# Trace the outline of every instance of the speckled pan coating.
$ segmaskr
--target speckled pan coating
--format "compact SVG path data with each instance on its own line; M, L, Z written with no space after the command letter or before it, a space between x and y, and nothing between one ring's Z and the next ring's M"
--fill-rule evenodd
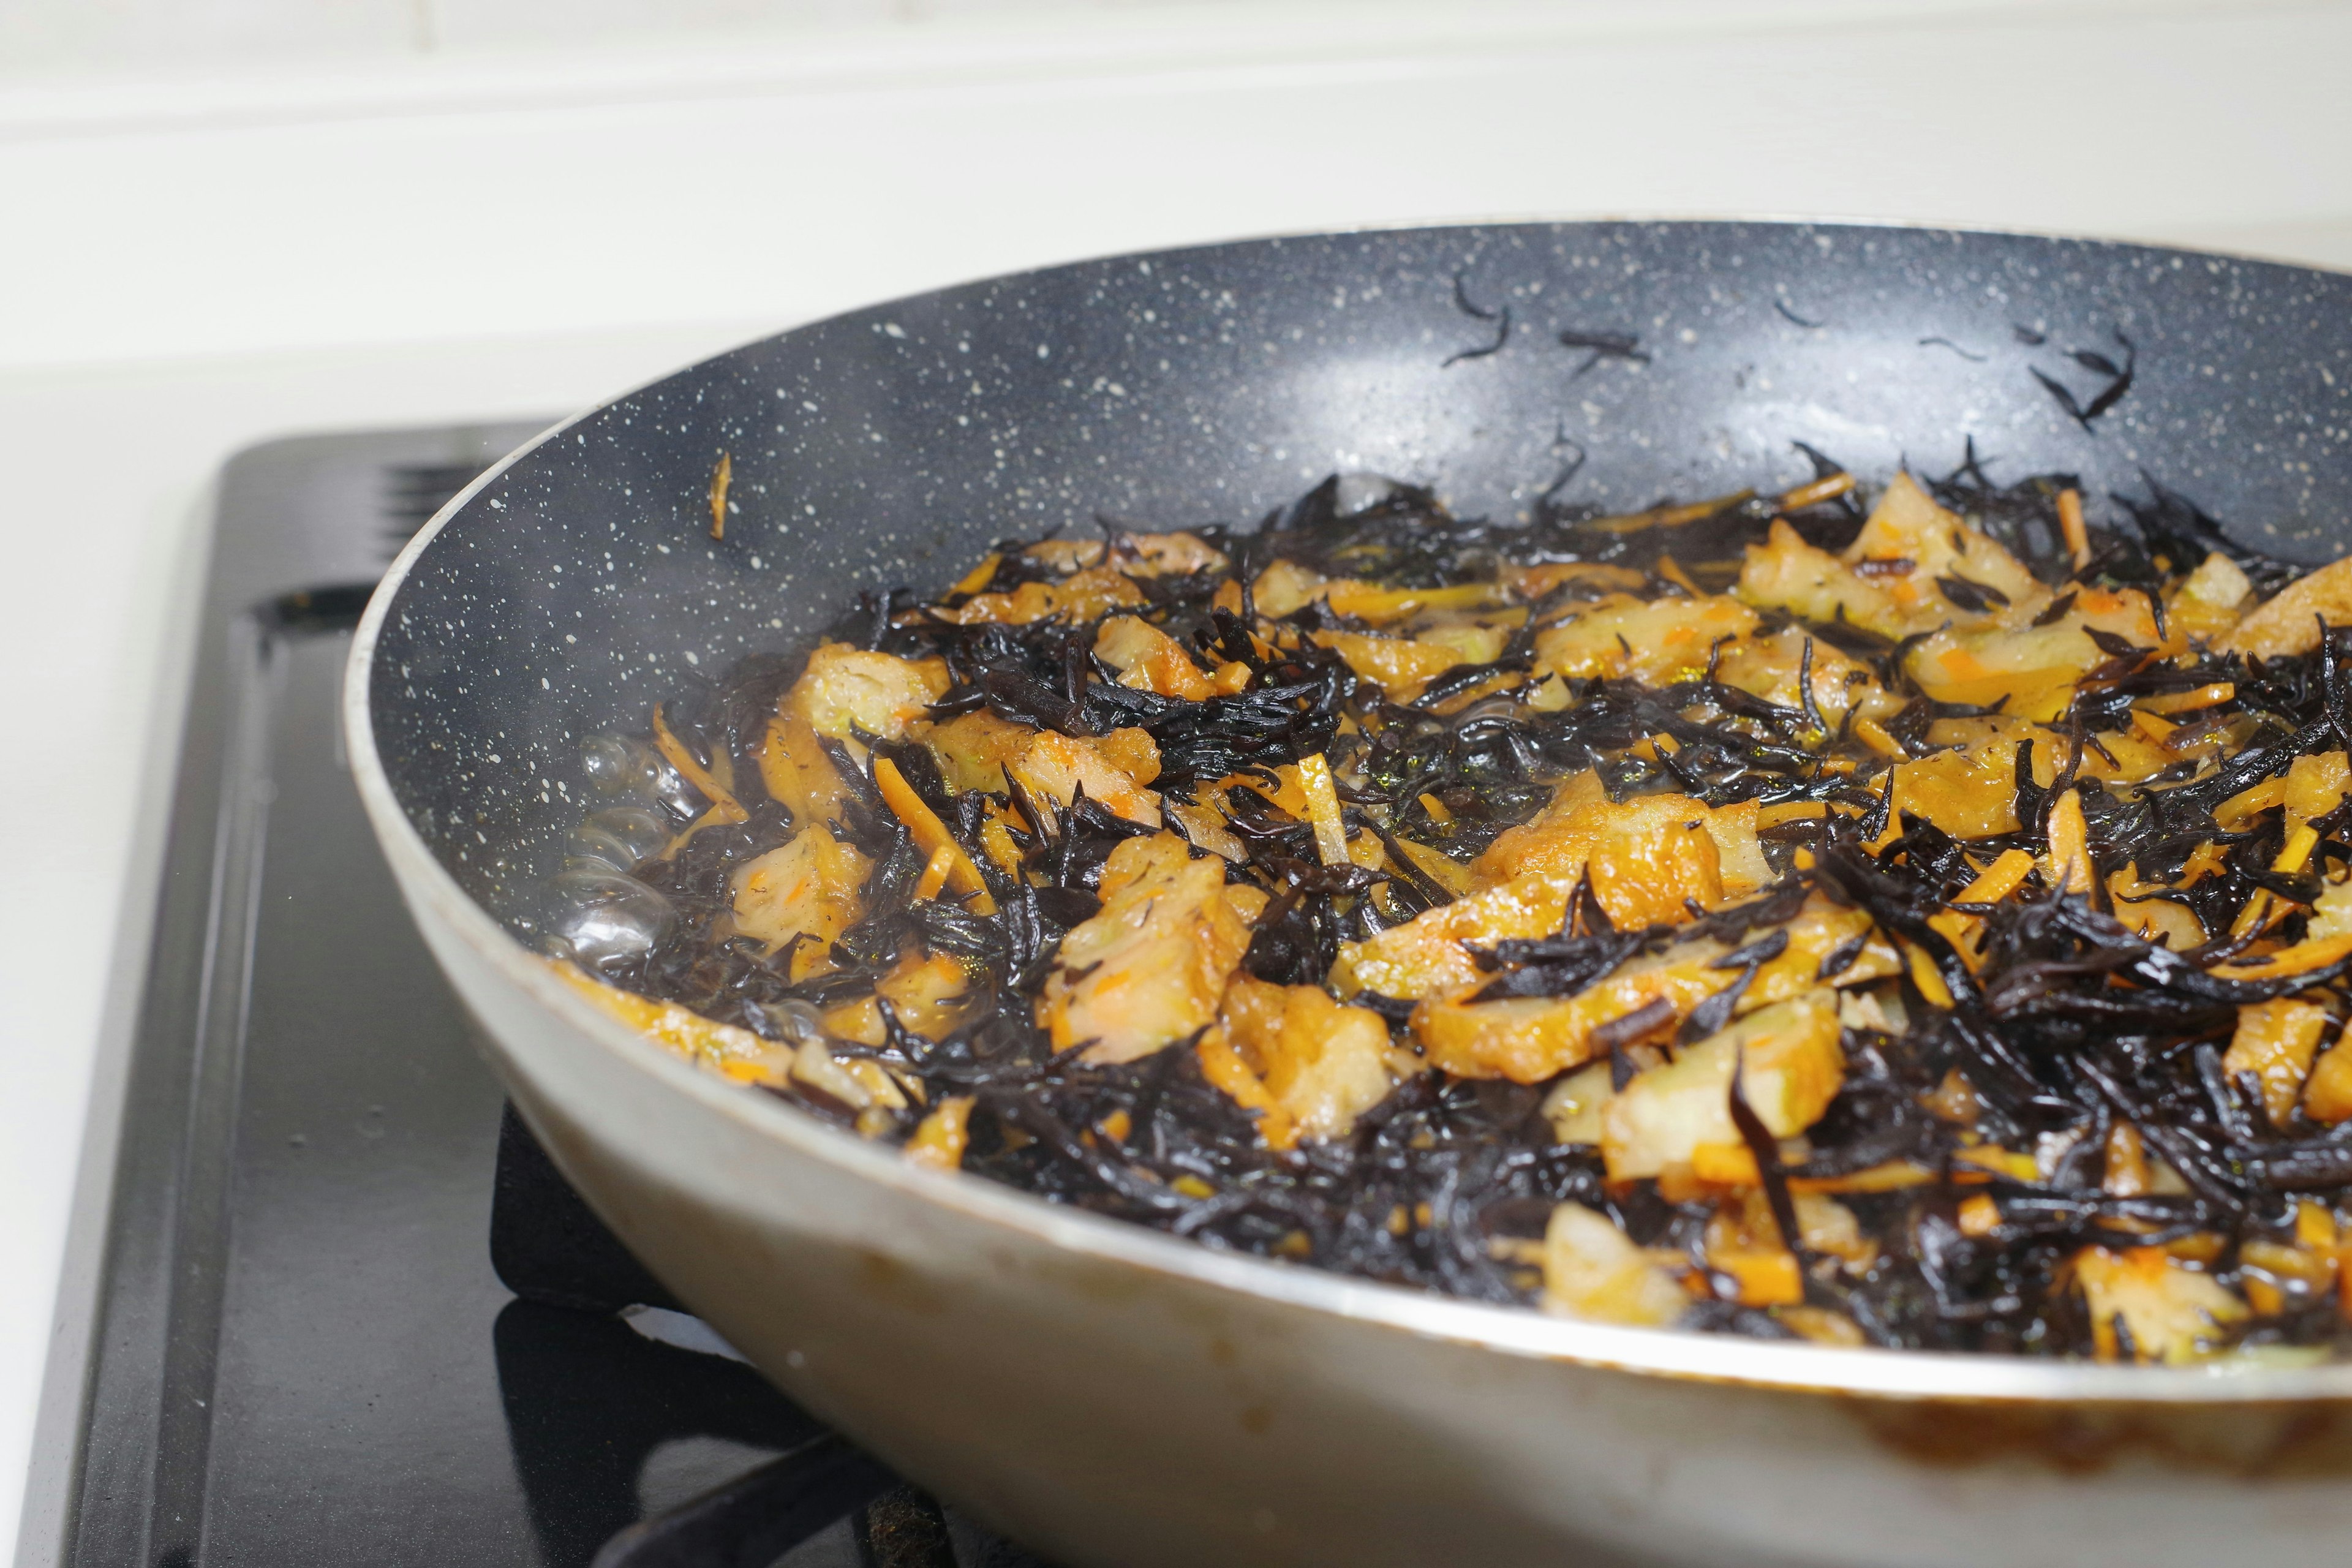
M2252 543L2308 560L2342 551L2352 484L2352 278L2291 267L2120 245L1992 234L1781 224L1622 223L1437 228L1265 240L1078 264L943 290L795 329L705 362L585 416L509 466L464 504L412 564L383 627L370 692L378 746L394 789L446 867L512 929L526 929L554 848L583 813L577 742L587 732L642 729L653 700L751 652L799 647L864 587L940 588L1003 536L1090 530L1097 513L1158 526L1252 522L1333 469L1371 469L1433 486L1461 514L1518 518L1580 450L1586 459L1564 497L1627 507L1810 477L1800 439L1874 477L1904 462L1943 472L1972 437L1996 479L2057 468L2080 473L2089 497L2145 492L2148 476L2193 498ZM2088 399L2109 379L2074 359L2076 349L2123 360L2137 352L2130 394L2086 429L2033 377L2037 368ZM709 538L708 482L720 452L732 455L732 509L723 542ZM1562 346L1561 331L1633 333L1644 362ZM1457 360L1498 332L1457 302L1455 279L1471 307L1510 314L1499 353Z

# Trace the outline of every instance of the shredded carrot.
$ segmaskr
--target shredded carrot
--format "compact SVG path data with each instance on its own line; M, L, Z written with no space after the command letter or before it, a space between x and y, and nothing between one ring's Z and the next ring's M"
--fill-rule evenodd
M1956 1005L1956 998L1926 951L1905 942L1904 946L1909 975L1924 999L1931 1005L1948 1012Z
M944 883L957 892L969 896L971 910L981 915L995 914L997 907L974 863L949 832L944 824L906 780L898 766L887 758L876 757L873 763L874 781L886 804L908 829L917 847L934 858L944 851L950 858Z
M975 595L985 589L994 577L1003 559L1002 552L991 552L950 589L950 594Z
M1453 896L1459 897L1472 891L1473 880L1468 868L1436 849L1410 839L1398 838L1397 846L1413 868Z
M1300 785L1306 799L1307 814L1314 830L1319 858L1327 868L1349 864L1348 842L1331 771L1325 754L1318 752L1302 759L1297 766Z
M2013 848L2005 851L1968 886L1954 901L1959 903L1995 903L2013 893L2033 868L2033 857L2024 849ZM1972 972L1982 966L1973 938L1982 923L1981 917L1956 910L1946 910L1931 917L1928 924L1946 937Z
M2216 682L2187 691L2160 694L2143 699L2137 705L2139 709L2151 713L2164 715L2198 710L2232 700L2235 694L2234 682Z
M2283 804L2286 794L2286 780L2283 775L2264 780L2224 801L2213 810L2216 822L2225 831L2241 831L2256 815Z
M2091 554L2081 495L2077 490L2068 488L2061 491L2057 500L2057 507L2063 535L2075 569L2079 572L2088 565Z
M1778 501L1778 510L1783 512L1800 510L1848 493L1857 487L1856 477L1849 472L1838 472L1782 492Z
M953 866L952 847L943 846L932 852L912 894L911 901L919 902L934 898L945 884Z
M709 488L709 503L712 518L710 535L714 540L724 539L728 493L731 481L731 455L722 450L713 474Z
M1755 490L1747 489L1727 495L1680 507L1657 509L1646 512L1595 520L1584 526L1594 531L1624 533L1653 527L1674 527L1705 520L1754 498Z
M1879 756L1898 761L1906 759L1908 754L1898 742L1875 721L1868 718L1858 718L1853 727L1853 733Z
M1683 589L1695 597L1704 596L1704 592L1671 555L1661 554L1654 569L1661 578Z
M2048 825L2049 856L2052 885L2067 892L2094 895L2099 886L2088 846L2088 833L2078 790L2068 789L2052 805Z

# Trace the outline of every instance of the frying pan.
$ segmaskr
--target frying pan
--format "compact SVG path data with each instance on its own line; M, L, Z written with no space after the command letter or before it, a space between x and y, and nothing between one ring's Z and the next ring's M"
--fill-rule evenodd
M556 427L470 487L406 548L359 629L345 700L351 756L366 805L419 926L480 1024L497 1070L561 1168L653 1270L793 1396L908 1474L1072 1568L1239 1564L1826 1563L2340 1563L2352 1531L2352 1366L2204 1372L1840 1349L1563 1321L1214 1251L962 1176L924 1172L776 1100L694 1071L593 1010L536 958L543 886L584 810L581 738L640 728L653 700L751 652L802 647L862 589L943 586L997 539L1121 519L1166 527L1250 522L1335 469L1429 483L1463 515L1525 518L1545 492L1622 508L1810 478L1800 440L1867 475L1956 466L1969 444L1998 479L2069 469L2094 499L2168 487L2277 554L2315 561L2352 547L2352 278L2220 257L2017 235L1758 223L1599 223L1317 235L1096 261L946 289L804 326L704 362ZM724 451L736 510L712 539L708 487Z

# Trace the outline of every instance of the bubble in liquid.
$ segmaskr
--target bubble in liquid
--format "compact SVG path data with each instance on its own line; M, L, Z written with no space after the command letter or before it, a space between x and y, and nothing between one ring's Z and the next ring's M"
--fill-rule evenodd
M671 825L658 813L642 805L616 805L589 816L574 831L567 846L567 867L574 861L599 863L617 871L629 872L638 863L663 851L672 836Z
M680 819L690 819L702 812L708 804L700 794L666 762L656 757L653 776L653 795L658 803Z
M572 956L585 966L599 967L644 956L669 934L677 921L676 910L662 893L634 878L597 867L569 867L551 879L548 931L568 947Z
M610 735L593 735L582 743L582 767L592 791L603 795L652 795L657 772L661 765L656 753L640 741Z

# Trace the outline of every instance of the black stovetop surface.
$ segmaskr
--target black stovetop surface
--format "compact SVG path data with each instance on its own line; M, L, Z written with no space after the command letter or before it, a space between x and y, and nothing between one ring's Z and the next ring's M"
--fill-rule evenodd
M414 931L363 820L335 726L340 673L360 604L398 546L456 488L535 428L520 425L300 438L248 450L224 470L155 940L133 1053L67 1558L73 1568L312 1565L585 1568L614 1532L814 1443L823 1430L682 1313L615 1305L661 1298L551 1175L516 1122L499 1168L503 1097L469 1041L467 1023ZM1007 1568L1032 1561L904 1488L824 1528L782 1560L793 1568ZM499 1193L500 1269L489 1249L494 1192Z

